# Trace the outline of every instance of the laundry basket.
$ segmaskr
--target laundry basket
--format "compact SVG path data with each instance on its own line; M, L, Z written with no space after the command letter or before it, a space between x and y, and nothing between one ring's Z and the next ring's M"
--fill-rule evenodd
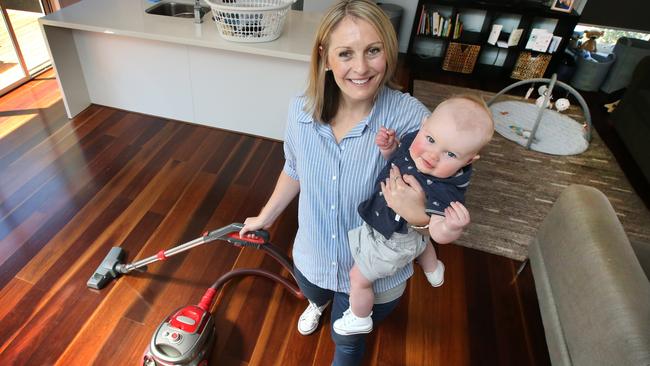
M265 42L275 40L281 35L288 10L295 0L205 0L208 5L210 5L215 23L220 34L223 38L229 41L242 42Z

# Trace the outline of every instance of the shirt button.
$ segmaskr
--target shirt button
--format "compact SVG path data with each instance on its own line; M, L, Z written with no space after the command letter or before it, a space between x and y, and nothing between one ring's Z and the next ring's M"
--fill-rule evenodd
M331 264L332 266L336 266L336 262L332 262Z
M338 178L335 176L333 176L332 179L335 180Z
M331 210L334 210L335 209L335 205L331 205Z
M334 234L332 234L332 238L335 239L336 237L336 235Z

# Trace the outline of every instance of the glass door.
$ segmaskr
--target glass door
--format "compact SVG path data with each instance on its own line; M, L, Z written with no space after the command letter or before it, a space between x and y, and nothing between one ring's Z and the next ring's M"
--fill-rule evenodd
M44 15L43 5L40 0L0 0L0 9L2 13L2 26L0 30L0 95L4 93L49 67L51 63L45 42L37 19Z
M2 13L2 20L0 26L0 95L28 80L28 71L19 53L20 51L17 46L17 41L10 27L6 10L0 1L0 10Z

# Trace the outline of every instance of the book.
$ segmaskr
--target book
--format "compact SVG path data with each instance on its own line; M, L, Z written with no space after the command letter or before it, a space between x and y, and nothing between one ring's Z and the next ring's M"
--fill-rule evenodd
M439 36L440 16L437 12L434 12L433 14L432 25L432 29L431 34L435 36Z
M507 42L507 46L509 47L513 46L517 46L522 35L523 31L523 29L514 29L508 38Z
M455 39L456 39L460 38L462 31L462 21L460 21L460 13L456 13L456 18L454 26L452 38Z
M528 49L539 52L545 52L548 48L553 36L553 34L544 29L533 28L530 36L525 48Z
M553 53L558 50L557 49L562 39L561 37L557 36L553 36L548 49L548 52Z
M487 43L494 45L496 44L499 38L503 26L499 24L494 24L492 27L491 31L488 38Z
M532 49L532 50L540 52L544 52L548 50L551 41L553 37L553 33L547 32L545 32L540 34Z

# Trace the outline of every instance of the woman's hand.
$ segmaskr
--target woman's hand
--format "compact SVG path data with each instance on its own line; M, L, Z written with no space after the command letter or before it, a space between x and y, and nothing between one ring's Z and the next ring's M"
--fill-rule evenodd
M449 207L446 208L444 212L444 216L432 215L429 226L429 234L438 244L445 244L450 243L458 239L462 234L463 230L470 222L470 216L469 212L465 206L459 202L451 202Z
M273 224L268 220L261 215L254 217L249 217L244 221L244 225L238 234L242 237L246 236L247 237L256 237L252 234L247 234L247 233L261 229L267 230Z
M408 222L413 225L422 226L429 222L429 219L425 212L425 195L423 189L415 178L410 175L406 175L402 176L397 166L392 165L389 176L385 182L380 182L383 195L389 207Z
M444 212L444 224L449 231L462 231L470 222L470 216L469 212L465 206L459 202L451 202L449 207L446 208Z

